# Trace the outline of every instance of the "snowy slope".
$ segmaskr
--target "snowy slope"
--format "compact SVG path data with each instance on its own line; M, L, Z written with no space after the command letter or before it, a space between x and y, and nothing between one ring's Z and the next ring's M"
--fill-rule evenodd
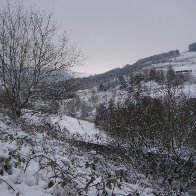
M175 71L192 70L192 74L196 76L196 52L186 52L182 53L176 58L171 59L169 62L164 63L154 64L148 68L154 67L154 68L166 70L169 66L172 66Z
M174 60L174 69L175 71L188 70L192 70L192 76L193 74L196 78L196 52L184 52L186 53L182 53L179 57Z
M69 143L69 139L76 141L89 142L100 145L106 145L111 138L102 131L97 129L93 123L64 115L54 115L34 114L33 116L31 111L26 111L21 120L24 120L25 124L15 124L0 114L0 196L24 196L28 195L31 196L35 195L42 196L58 195L62 196L67 195L78 195L79 191L84 190L89 182L94 179L92 186L85 190L82 195L96 195L97 191L96 187L103 185L108 179L108 173L117 181L112 186L113 189L106 187L109 196L115 195L131 195L152 196L154 191L161 192L161 188L154 182L133 170L129 164L126 168L122 161L114 162L99 154L95 151L83 151L77 147ZM118 87L99 92L95 89L79 91L77 93L81 100L87 103L92 107L92 114L96 112L95 109L100 103L106 103L112 98L117 102L123 102L128 96L127 89L120 89ZM165 70L172 65L175 71L192 70L192 74L196 74L196 53L192 52L186 52L166 63L156 64L150 66L156 68ZM142 84L143 89L149 90L151 96L161 96L165 93L156 82L152 81ZM184 85L184 91L191 94L191 96L196 96L196 83ZM125 170L128 174L126 181L120 181L115 174L119 170ZM62 181L61 177L62 171L68 181L65 187L62 186ZM2 169L7 163L8 161L8 169L2 173ZM49 187L52 178L54 185ZM54 162L57 163L57 168L54 169ZM58 174L56 179L53 177ZM118 182L121 186L118 187ZM8 158L12 155L10 160Z
M191 78L189 82L184 83L182 90L183 91L193 97L196 97L196 52L183 52L185 53L181 53L177 58L174 58L169 61L165 63L162 63L154 64L146 68L142 68L145 69L149 69L153 68L166 71L169 67L171 67L175 70L174 71L178 72L178 71L186 73L187 70L188 72L192 78ZM145 86L149 86L151 84L146 83ZM156 85L156 89L155 90L159 88L161 87ZM152 83L151 81L150 83Z
M41 125L42 125L46 123L57 127L58 129L63 130L64 130L65 134L68 134L70 138L71 137L77 137L77 139L79 139L83 141L97 143L106 143L109 138L107 138L106 134L102 131L98 130L94 125L94 123L91 123L87 121L81 120L75 118L69 117L65 115L57 116L59 115L47 115L47 116L39 114L34 115L30 115L32 114L28 112L22 117L32 124Z
M80 195L90 195L88 196L98 195L99 189L100 187L104 187L108 194L108 196L117 195L125 195L137 193L142 196L153 196L153 189L154 185L148 181L145 176L138 174L129 167L127 168L123 166L123 162L114 163L108 159L108 160L95 152L89 151L83 151L71 145L64 139L58 136L50 135L51 130L46 131L39 124L44 119L41 117L31 118L31 122L38 123L31 126L25 123L23 129L19 128L23 125L15 124L0 114L0 196L35 196L33 195L42 196L58 195L61 196L69 195L73 196ZM62 122L58 124L63 127L65 126L73 133L75 132L74 128L83 133L77 121L72 118L66 117L62 117ZM125 170L128 174L126 181L118 179L116 172ZM81 125L88 130L93 129L92 124L80 120ZM107 187L105 183L111 180L117 182ZM51 123L56 123L59 119L50 117ZM112 176L108 180L108 173ZM88 182L90 186L88 188Z

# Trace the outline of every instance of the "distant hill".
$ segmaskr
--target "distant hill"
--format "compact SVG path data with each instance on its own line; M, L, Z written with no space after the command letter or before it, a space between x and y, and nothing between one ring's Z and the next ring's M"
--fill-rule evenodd
M174 50L164 53L158 54L145 58L139 60L135 63L131 65L132 64L128 64L121 68L116 68L104 73L91 76L87 77L74 79L75 78L70 79L63 83L69 86L72 84L73 85L75 90L80 90L88 88L89 89L101 84L101 83L106 82L114 78L121 77L119 76L131 74L133 72L141 69L145 67L149 66L153 64L168 62L171 59L180 56L179 50Z

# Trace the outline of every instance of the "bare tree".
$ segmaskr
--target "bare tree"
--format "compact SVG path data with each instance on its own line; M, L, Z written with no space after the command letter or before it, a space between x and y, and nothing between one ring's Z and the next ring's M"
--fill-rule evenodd
M80 52L70 43L68 36L64 33L60 33L55 22L53 21L52 14L48 14L32 8L30 9L24 8L22 4L18 4L12 5L8 3L0 9L0 82L9 100L12 111L17 118L21 115L21 110L28 102L33 92L52 77L60 72L59 70L65 69L73 66L79 63L81 58Z

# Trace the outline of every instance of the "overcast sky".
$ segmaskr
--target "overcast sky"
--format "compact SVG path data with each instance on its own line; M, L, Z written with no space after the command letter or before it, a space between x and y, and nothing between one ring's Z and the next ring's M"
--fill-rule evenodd
M100 73L117 67L121 67L126 64L130 64L141 58L175 49L180 49L180 51L187 50L188 44L192 42L196 42L196 0L24 0L25 5L32 5L44 9L53 11L55 19L65 30L69 32L72 39L82 51L86 59L83 66L74 69L78 71L93 73ZM14 1L18 0L10 0Z

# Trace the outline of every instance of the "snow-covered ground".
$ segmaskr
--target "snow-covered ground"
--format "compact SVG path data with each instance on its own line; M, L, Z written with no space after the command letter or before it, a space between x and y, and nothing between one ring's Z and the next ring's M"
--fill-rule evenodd
M66 136L63 140L64 135L62 136L63 131L58 133L63 137L61 139L54 136L50 128L47 132L43 127L39 126L43 119L42 117L31 117L29 122L22 122L25 124L15 124L3 115L0 115L0 196L32 196L36 195L41 196L60 195L58 196L73 195L90 195L88 196L99 195L104 190L106 191L108 196L115 194L118 195L138 194L142 196L153 195L153 190L157 188L156 186L149 182L146 177L136 172L130 167L125 167L122 161L115 163L106 157L100 155L94 150L84 151L79 148L74 146L66 141ZM50 123L54 123L58 122L59 126L63 128L65 126L70 132L75 133L78 131L82 134L86 134L85 130L89 132L92 131L90 134L93 138L96 131L92 124L81 120L79 124L77 119L66 117L62 117L62 121L54 117L50 117ZM118 173L126 172L126 175L122 177ZM38 124L32 124L36 122Z
M98 130L93 123L75 118L69 117L65 115L44 115L40 114L32 115L32 113L31 112L27 112L23 117L24 118L31 124L37 125L41 125L48 124L57 128L64 131L66 135L69 135L69 137L75 137L83 141L97 143L101 144L106 143L109 139L103 130Z

